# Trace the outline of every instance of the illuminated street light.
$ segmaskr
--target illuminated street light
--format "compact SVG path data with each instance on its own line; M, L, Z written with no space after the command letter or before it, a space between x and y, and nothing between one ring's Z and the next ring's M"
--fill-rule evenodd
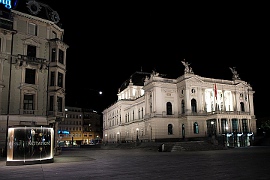
M109 135L105 134L105 144L109 143L108 142L108 136Z
M117 132L117 142L120 142L120 134L121 133Z

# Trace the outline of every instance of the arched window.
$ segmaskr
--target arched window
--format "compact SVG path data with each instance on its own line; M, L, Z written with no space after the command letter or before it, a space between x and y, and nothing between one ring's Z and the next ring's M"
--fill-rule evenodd
M245 110L244 103L242 102L240 102L241 111L244 112Z
M182 100L181 105L181 111L183 115L185 112L185 105L184 100Z
M191 103L192 112L195 113L197 112L196 100L194 98L193 100L192 98Z
M167 102L166 106L167 110L167 115L172 115L172 106L171 102Z
M168 124L168 135L172 135L173 133L173 125L172 124Z
M196 121L193 125L193 128L194 134L198 134L199 132L199 127L197 122Z

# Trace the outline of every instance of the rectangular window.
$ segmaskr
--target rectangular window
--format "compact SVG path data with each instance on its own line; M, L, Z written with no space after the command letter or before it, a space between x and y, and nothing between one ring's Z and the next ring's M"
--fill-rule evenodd
M28 26L28 34L32 35L37 36L37 25L33 23L29 23Z
M57 97L57 102L58 112L64 112L62 111L62 107L63 101L62 103L63 98L61 97Z
M50 86L55 86L55 72L51 72L50 82Z
M63 74L59 72L58 73L58 85L59 87L63 87Z
M55 62L56 60L56 49L54 47L52 50L51 62Z
M27 56L32 57L36 57L36 46L28 45L27 48Z
M222 134L228 133L227 132L227 120L225 119L221 119L221 128Z
M24 102L23 106L24 110L34 110L34 96L32 95L24 95Z
M35 69L30 69L26 68L25 71L25 83L31 84L35 84L36 69L35 71Z
M247 119L242 119L242 127L243 133L248 133L248 130Z
M54 110L53 106L54 108L54 96L50 96L49 107L49 111L53 111Z
M64 50L63 52L60 48L59 50L59 63L64 64Z
M233 133L237 133L238 131L238 120L236 119L232 119L232 129Z

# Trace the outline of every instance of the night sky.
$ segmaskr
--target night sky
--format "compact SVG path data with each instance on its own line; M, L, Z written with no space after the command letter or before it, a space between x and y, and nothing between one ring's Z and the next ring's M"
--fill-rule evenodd
M62 26L65 31L64 41L69 47L67 51L66 106L89 107L101 111L117 101L118 87L136 71L152 72L154 70L171 78L176 78L184 74L184 67L181 62L184 58L190 63L194 73L200 76L212 78L231 80L233 75L228 67L235 67L241 79L250 83L255 92L254 99L255 113L256 117L263 117L267 116L269 96L266 91L268 79L269 43L269 12L267 4L242 2L229 4L197 3L190 4L155 1L149 1L138 3L134 1L110 2L75 1L48 0L45 2L58 12ZM99 96L97 91L102 89L103 95Z

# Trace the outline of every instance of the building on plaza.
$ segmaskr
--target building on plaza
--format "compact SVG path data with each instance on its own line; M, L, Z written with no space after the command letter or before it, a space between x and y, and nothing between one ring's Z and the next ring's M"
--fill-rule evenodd
M74 146L86 145L99 143L102 137L101 126L101 115L94 111L90 109L87 109L75 107L70 107L66 106L65 112L65 116L64 121L60 122L59 121L58 132L58 142L59 146L63 147Z
M148 73L144 72L136 72L131 75L129 79L125 81L119 89L117 102L112 105L103 111L103 140L109 143L118 142L127 142L138 141L142 142L157 141L176 141L206 138L211 139L220 140L228 146L249 146L252 142L256 128L256 119L254 113L253 94L255 93L250 85L246 82L241 80L235 68L230 68L233 75L231 80L218 79L202 77L195 74L187 62L184 59L182 62L185 67L184 73L176 79L170 79L157 72Z
M61 28L59 14L47 5L33 0L30 0L25 3L19 3L14 7L3 3L11 1L0 1L0 149L5 149L7 145L7 131L9 127L20 126L48 126L57 129L57 122L62 120L65 116L65 97L66 63L66 52L69 46L63 42L64 30Z

